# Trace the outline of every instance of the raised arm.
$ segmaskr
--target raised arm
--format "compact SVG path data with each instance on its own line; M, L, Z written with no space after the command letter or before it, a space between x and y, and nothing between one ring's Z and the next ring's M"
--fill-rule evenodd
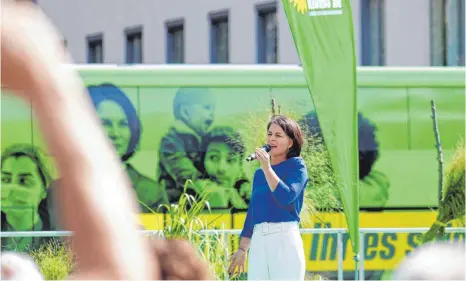
M264 173L268 184L273 196L282 204L287 205L291 204L297 197L302 191L308 183L308 176L306 167L303 163L299 162L292 165L290 165L289 169L286 173L284 179L280 179L277 175L272 169L273 168L264 169Z
M63 53L61 41L54 28L43 14L33 5L26 3L19 4L9 1L2 1L1 41L2 61L1 68L2 78L2 88L7 88L32 104L47 143L56 161L63 185L58 195L63 225L67 229L74 231L74 249L80 261L80 269L79 279L126 279L139 280L158 279L157 268L147 242L138 234L137 211L135 196L118 158L101 127L100 123L86 94L86 90L77 72L63 63L71 62L66 58L57 56Z
M283 180L279 180L277 185L275 189L273 190L272 195L281 203L285 205L291 204L298 196L303 190L306 186L308 182L307 170L305 166L300 164L295 167L291 170L289 172Z

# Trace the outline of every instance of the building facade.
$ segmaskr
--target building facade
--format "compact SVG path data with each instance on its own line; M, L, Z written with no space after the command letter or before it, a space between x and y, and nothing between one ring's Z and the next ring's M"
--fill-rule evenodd
M59 0L38 0L36 1L62 32L65 44L77 63L145 63L149 64L182 63L196 64L219 63L246 64L265 63L298 64L299 60L280 0L139 0L135 1L121 0ZM464 20L465 0L352 0L355 40L359 65L414 66L464 66L464 45L465 39Z

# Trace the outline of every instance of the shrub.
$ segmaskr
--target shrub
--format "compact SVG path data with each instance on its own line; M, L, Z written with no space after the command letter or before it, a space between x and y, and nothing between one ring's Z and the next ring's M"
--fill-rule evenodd
M452 159L446 169L442 189L442 197L440 201L439 207L436 220L429 230L422 238L421 243L426 243L438 238L442 240L445 235L445 227L449 222L454 221L458 222L460 226L464 226L465 210L465 152L464 141L461 140Z
M202 193L195 197L188 194L187 189L192 188L196 189L195 185L203 184L187 181L182 195L179 200L178 204L164 205L160 207L166 209L168 216L164 228L159 234L165 238L173 238L184 239L190 242L195 248L199 250L200 257L208 263L211 272L216 280L226 280L228 277L227 268L228 270L228 262L227 258L229 254L228 245L225 245L225 234L207 234L200 231L210 229L208 224L199 217L207 210L210 211L209 205L206 199L208 194L207 192Z
M44 244L37 250L32 251L30 255L36 263L45 279L46 280L62 280L66 279L75 267L75 261L69 245L68 243L59 242L56 240L52 240L49 242Z

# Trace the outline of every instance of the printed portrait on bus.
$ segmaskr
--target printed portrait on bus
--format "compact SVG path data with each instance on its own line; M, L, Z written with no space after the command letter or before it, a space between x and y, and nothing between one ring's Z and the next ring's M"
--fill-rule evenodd
M6 148L2 154L1 159L2 186L1 191L1 231L43 231L52 230L47 202L47 192L52 180L50 172L43 154L39 149L28 144L17 144ZM2 250L23 251L36 249L48 239L39 237L19 237L17 238L2 238Z
M170 126L169 130L161 139L161 143L159 148L158 181L166 189L170 203L177 203L184 190L187 180L197 181L206 178L203 157L205 153L202 146L205 138L214 121L215 105L215 101L214 96L210 90L205 88L181 88L176 91L173 103L173 108L174 122ZM192 187L186 192L194 196L197 192Z
M358 111L358 143L359 155L360 205L362 207L371 207L378 208L386 206L389 196L389 192L390 183L387 176L373 168L379 157L379 144L376 135L376 128L374 124L361 113ZM325 144L318 119L315 110L303 116L299 123L305 128L305 132L310 139L317 144Z
M137 152L142 132L142 126L135 107L130 100L121 89L114 85L110 84L101 84L101 85L87 87L97 113L101 120L103 127L125 166L128 175L131 181L140 204L140 210L144 213L148 213L152 211L156 211L159 206L168 202L167 194L163 186L158 185L156 181L140 173L129 161Z
M243 169L243 161L245 153L245 149L243 141L239 133L229 126L214 127L207 135L204 141L203 150L205 152L204 161L204 165L207 177L211 180L213 184L209 186L209 202L212 207L247 209L249 201L251 186L250 182L245 176Z

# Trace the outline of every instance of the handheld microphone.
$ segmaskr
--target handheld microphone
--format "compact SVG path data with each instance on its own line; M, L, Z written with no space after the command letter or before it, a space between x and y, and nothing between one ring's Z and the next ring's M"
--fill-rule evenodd
M271 147L269 144L266 144L260 148L262 149L262 150L268 153L269 151L270 153ZM251 161L255 159L256 159L256 155L255 152L253 153L247 157L246 161L250 162Z

